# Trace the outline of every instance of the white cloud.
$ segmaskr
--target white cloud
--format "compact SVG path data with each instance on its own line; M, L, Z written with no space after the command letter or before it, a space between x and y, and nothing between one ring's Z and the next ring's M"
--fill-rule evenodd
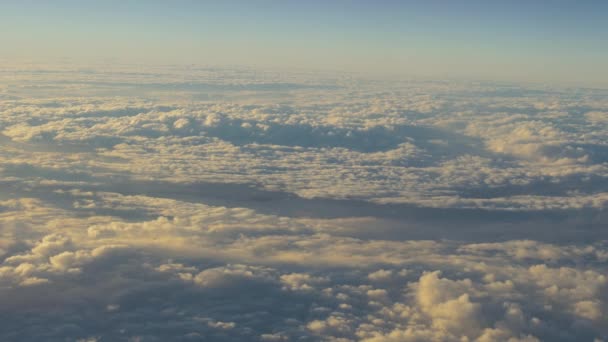
M116 73L99 72L85 75L65 70L50 76L22 70L9 79L0 101L0 261L0 298L3 304L0 340L175 340L186 339L287 341L291 340L364 341L558 341L606 339L608 247L604 219L608 196L608 150L604 117L608 101L592 94L573 95L548 89L512 90L504 97L500 86L451 83L348 81L312 74L272 74L262 81L250 71L193 70L189 75L168 67L151 74L132 74L116 65Z

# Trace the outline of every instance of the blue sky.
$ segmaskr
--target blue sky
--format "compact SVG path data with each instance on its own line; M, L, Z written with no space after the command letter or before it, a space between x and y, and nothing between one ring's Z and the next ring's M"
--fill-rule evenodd
M271 1L62 1L3 1L0 17L0 53L7 58L43 59L65 57L85 62L107 58L144 63L181 63L245 65L341 70L402 75L504 79L549 82L569 82L593 85L603 83L607 77L608 27L605 17L608 12L608 3L604 1L390 1Z

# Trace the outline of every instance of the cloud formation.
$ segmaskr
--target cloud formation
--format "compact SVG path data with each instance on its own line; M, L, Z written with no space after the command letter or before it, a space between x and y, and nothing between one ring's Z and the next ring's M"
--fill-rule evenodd
M6 85L0 96L0 295L0 340L152 341L173 340L256 341L550 341L607 340L608 305L606 210L608 195L607 95L605 91L532 88L450 82L384 82L323 74L268 74L244 70L197 69L185 71L167 67L148 73L133 73L116 66L111 72L59 70L50 73L25 68L0 75Z

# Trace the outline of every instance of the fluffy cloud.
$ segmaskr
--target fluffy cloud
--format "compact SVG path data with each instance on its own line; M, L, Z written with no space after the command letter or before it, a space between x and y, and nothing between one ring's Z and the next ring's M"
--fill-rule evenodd
M263 339L313 338L380 341L405 340L494 340L572 339L582 336L602 338L606 333L603 323L607 304L605 294L608 283L603 265L608 249L601 243L584 247L535 242L528 240L470 244L452 241L393 241L336 236L326 233L326 219L301 219L258 214L248 209L233 209L141 196L123 196L107 193L98 198L97 208L106 205L136 207L158 213L159 219L131 222L115 217L78 217L65 211L53 222L39 221L54 210L42 203L36 203L38 212L27 215L25 207L6 202L3 223L20 216L21 227L30 234L5 247L11 251L0 266L3 298L17 300L31 291L48 292L62 291L53 300L64 300L63 315L78 315L83 300L96 300L91 312L97 320L111 319L112 325L106 326L77 322L79 330L54 332L54 336L77 336L79 331L109 338L116 336L189 336L211 334L219 339L238 339L247 336ZM132 315L158 322L168 319L178 325L165 329L125 324ZM56 317L46 316L44 309L48 300L28 303L44 324L57 324Z
M246 70L158 68L148 73L135 73L115 65L109 71L82 73L62 68L51 74L25 68L0 77L7 83L0 98L0 286L0 340L153 341L157 340L272 341L309 340L342 341L566 341L607 339L608 296L606 219L608 164L605 117L608 101L593 90L580 90L574 95L553 89L523 89L481 84L356 80L319 74L259 74Z

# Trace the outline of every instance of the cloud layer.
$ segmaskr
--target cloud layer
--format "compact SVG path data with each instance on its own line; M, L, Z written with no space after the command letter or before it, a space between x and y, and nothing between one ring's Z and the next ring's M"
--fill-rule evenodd
M263 72L250 70L182 69L169 67L138 74L123 66L90 70L23 68L0 72L3 86L0 90L0 240L0 340L157 341L169 340L350 341L599 341L607 339L608 300L606 210L608 203L608 94L602 90L448 82L400 82L357 79L347 75Z

